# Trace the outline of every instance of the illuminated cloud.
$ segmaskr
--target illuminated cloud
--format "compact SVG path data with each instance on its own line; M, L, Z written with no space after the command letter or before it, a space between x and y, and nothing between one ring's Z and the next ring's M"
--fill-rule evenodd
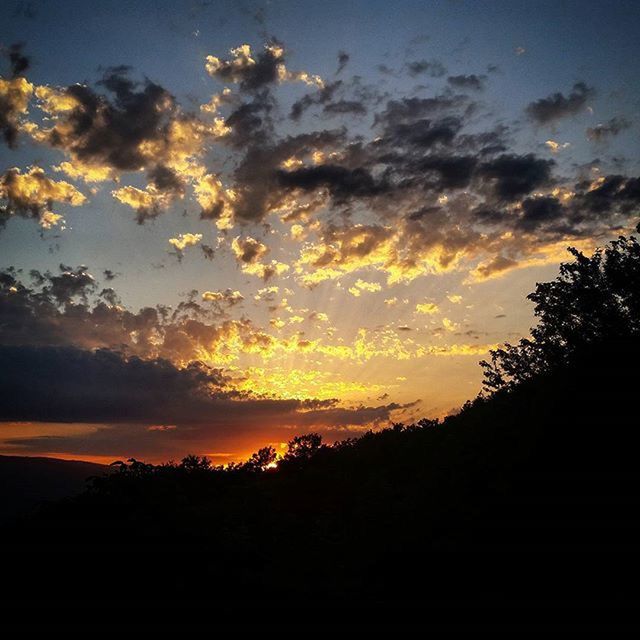
M61 203L76 207L85 203L86 197L71 184L64 181L56 181L48 177L41 168L34 166L23 173L17 168L10 169L0 176L0 209L0 221L14 215L37 219L44 228L55 226L61 221L62 216L51 211L52 203Z
M271 262L265 263L253 262L242 266L242 271L247 274L257 276L266 282L272 278L283 274L290 270L289 265L272 259Z
M0 77L0 131L6 144L11 148L15 147L18 133L23 128L23 121L28 112L28 105L34 91L34 86L23 77L17 77L6 79Z
M269 248L263 243L258 240L248 236L244 238L238 236L233 239L231 246L233 252L238 262L251 264L259 261L269 252Z
M437 304L430 302L426 302L424 303L418 303L416 306L416 311L421 314L431 315L436 313L440 310Z
M118 201L135 209L137 213L137 220L140 225L147 220L155 217L174 200L175 194L172 193L162 192L151 186L144 190L131 186L127 186L113 191L112 194Z
M247 274L259 277L266 281L275 276L281 275L290 269L289 265L275 260L265 263L260 260L269 253L269 248L263 243L249 236L242 238L238 236L232 240L231 247L237 261L241 266L242 271Z
M321 77L302 71L296 72L289 71L285 64L285 48L279 43L274 41L265 45L263 51L254 55L249 44L244 44L230 50L231 58L225 60L212 55L207 56L205 62L206 71L211 76L225 82L230 82L239 84L242 90L250 92L259 90L266 86L287 81L300 81L309 85L324 86Z
M244 300L244 296L238 291L234 291L230 289L227 289L223 291L205 291L202 295L202 300L209 302L216 302L225 304L229 306L234 306Z
M570 143L566 142L564 143L560 143L551 139L550 139L546 141L545 140L545 144L549 150L553 153L557 153L561 151L570 147Z
M373 293L378 292L382 290L382 286L378 283L369 282L358 279L348 290L353 296L358 297L364 292L368 292Z
M168 242L179 252L184 251L187 247L191 247L197 245L202 239L202 234L184 233L186 234L179 234L179 236L175 238L170 238Z

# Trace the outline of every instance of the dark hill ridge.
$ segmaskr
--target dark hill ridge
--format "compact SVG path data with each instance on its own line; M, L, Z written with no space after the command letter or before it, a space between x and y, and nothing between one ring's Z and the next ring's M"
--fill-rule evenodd
M57 500L77 494L85 488L87 477L105 474L107 467L103 465L78 461L70 461L44 457L29 457L0 455L0 523L5 522L16 516L25 515L30 512L42 502Z

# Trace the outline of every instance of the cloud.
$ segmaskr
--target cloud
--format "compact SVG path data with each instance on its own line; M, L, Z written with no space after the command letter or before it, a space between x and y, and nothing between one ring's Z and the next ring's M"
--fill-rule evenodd
M239 262L244 263L256 263L269 252L269 248L263 243L249 236L242 238L238 236L233 239L231 247L234 254Z
M74 269L61 264L58 273L30 271L31 283L24 283L20 273L12 269L0 271L0 317L4 318L0 330L0 343L8 345L76 346L83 349L111 349L146 359L163 358L178 364L200 359L226 364L234 361L244 352L267 354L273 346L273 340L246 319L234 320L226 317L226 310L238 301L237 292L223 293L224 300L205 299L203 305L197 302L197 292L171 310L163 306L143 308L134 313L118 304L112 289L102 289L84 265Z
M416 306L416 310L418 313L431 315L439 312L439 308L437 304L430 302L423 303L418 303Z
M355 100L340 100L338 101L326 104L323 108L323 113L330 115L348 115L365 116L367 113L367 108L361 101Z
M534 190L548 184L551 178L551 169L554 165L554 161L537 158L532 154L521 156L509 154L504 154L493 160L483 163L478 170L479 175L490 183L493 192L497 198L507 201L511 201L528 194Z
M60 203L72 206L80 206L86 201L86 197L71 184L64 181L56 181L46 176L44 170L39 167L33 166L23 173L17 168L10 169L0 176L0 222L14 215L22 217L38 219L42 227L49 228L58 224L63 217L50 211L54 203Z
M23 53L24 43L14 43L8 47L8 55L11 67L12 75L14 78L22 75L30 66L30 59Z
M306 191L314 191L320 188L326 188L337 203L341 203L353 198L371 197L383 193L387 188L384 182L376 180L368 170L361 168L352 169L337 165L324 164L316 167L306 167L290 171L280 170L278 176L280 186L288 189Z
M0 78L0 131L6 144L11 148L15 148L18 134L22 127L24 118L27 115L29 102L33 94L34 86L23 77L16 77L8 79Z
M542 98L531 103L526 107L526 111L530 118L539 124L547 124L568 116L577 114L587 105L587 101L595 95L595 90L587 85L583 82L577 82L573 87L571 92L566 96L560 92L554 93L545 98Z
M11 70L11 78L0 78L0 130L7 145L11 148L15 147L17 135L21 125L21 117L27 114L27 107L33 92L33 85L26 80L23 75L30 65L30 59L22 53L23 44L17 43L9 46L6 51L2 51L9 59Z
M545 141L545 145L554 154L559 152L570 147L570 143L566 142L564 143L560 143L551 139Z
M136 219L139 225L144 223L144 222L157 216L174 200L175 194L158 191L152 184L146 189L140 189L136 187L130 186L123 187L112 192L113 197L122 203L136 209Z
M338 54L338 67L336 71L336 75L340 74L346 67L350 59L349 54L341 50Z
M542 225L554 222L558 220L562 217L564 210L562 204L557 198L550 196L542 196L533 198L526 198L522 203L522 214L517 223L519 227L528 231L533 231Z
M599 124L592 128L587 128L586 133L588 139L594 142L602 143L611 138L616 136L621 132L631 127L631 122L622 117L614 117L603 124Z
M222 118L204 120L182 111L173 96L161 86L148 80L137 82L131 79L128 66L107 69L98 83L99 91L86 85L76 84L65 88L38 86L32 91L46 117L41 125L31 122L20 126L35 141L62 151L67 159L55 168L73 178L93 182L117 179L124 174L146 171L148 184L143 188L125 186L112 192L115 198L137 210L139 222L155 216L175 200L184 196L186 185L202 178L205 171L199 163L207 143L230 133Z
M367 292L374 293L378 292L382 290L382 286L378 283L369 282L359 279L347 290L355 297L360 297L363 292Z
M179 234L179 236L175 238L170 238L168 242L179 252L184 251L187 247L191 247L197 245L202 239L202 234L184 233L186 234Z
M416 61L408 62L405 66L410 76L415 77L422 74L425 74L433 78L440 78L446 74L446 68L440 61L434 60L428 61L423 59Z
M484 89L487 77L483 75L470 74L468 75L463 75L449 76L446 81L453 87L457 89L471 89L476 91L480 91Z
M127 67L107 68L96 86L78 84L67 87L33 86L23 78L8 80L20 99L9 99L12 125L36 142L58 149L65 158L52 167L74 179L97 185L109 179L118 182L111 192L116 200L135 209L140 224L182 201L198 204L201 216L223 231L255 224L271 225L271 216L291 225L291 237L299 243L300 254L294 264L271 257L265 244L253 238L240 250L240 235L231 248L243 272L266 280L294 268L297 281L310 286L367 268L383 273L389 285L430 273L476 268L502 256L519 263L536 250L560 239L570 241L626 225L636 203L633 178L610 176L601 184L581 184L561 173L553 160L530 153L522 155L514 152L513 137L518 130L498 124L482 128L489 114L486 106L466 94L483 86L485 75L448 75L445 90L428 96L389 96L355 78L322 83L307 73L288 70L284 45L274 40L255 53L247 44L232 50L227 60L211 56L206 60L211 76L238 86L219 91L192 112L183 109L169 91L148 79L136 81ZM369 112L372 116L371 136L362 128L343 127L291 133L292 124L281 126L284 105L274 87L289 80L307 83L313 90L293 102L292 119L297 121L307 110L317 106L317 121L340 115L352 124ZM529 106L530 116L544 122L579 110L594 90L578 82L568 96L556 93ZM38 218L44 227L60 223L59 213L37 208L12 208L20 215ZM615 118L591 135L603 139L625 124ZM425 74L439 70L435 60L415 61L413 69ZM45 117L39 123L29 121L28 105L33 97ZM126 175L142 173L147 183L126 184ZM211 260L215 249L201 244L203 255ZM563 146L552 139L546 145L553 153Z
M306 84L322 87L324 83L320 77L303 71L295 72L289 71L285 64L285 50L282 44L274 40L264 45L264 49L256 55L252 52L250 45L244 44L230 50L232 58L225 60L212 55L207 55L205 67L209 75L225 82L237 83L243 91L252 92L258 91L269 85L286 81L300 81Z
M342 85L342 81L339 80L332 83L325 85L313 94L306 94L294 102L291 108L290 114L290 118L295 121L299 121L302 115L311 107L315 105L325 105L331 101L338 90Z
M244 300L244 296L236 290L227 289L223 291L205 291L202 295L202 299L203 301L220 303L231 307L238 304Z
M218 443L232 441L234 446L249 438L251 448L257 439L269 439L283 430L323 429L329 432L370 427L390 423L393 412L409 406L395 403L377 406L338 407L335 400L265 398L227 387L228 379L218 370L196 363L180 369L166 360L143 360L107 350L87 351L72 347L0 346L0 367L13 373L0 388L0 422L33 422L80 423L98 426L94 430L78 435L41 436L4 439L4 445L23 452L34 451L85 453L96 455L136 455L140 457L167 457L178 451L182 456L192 450L220 450Z

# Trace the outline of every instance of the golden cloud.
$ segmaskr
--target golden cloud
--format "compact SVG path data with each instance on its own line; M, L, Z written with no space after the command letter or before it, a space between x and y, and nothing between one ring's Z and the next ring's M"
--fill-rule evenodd
M65 181L56 181L46 176L44 170L36 166L32 166L23 174L19 168L8 169L0 178L0 198L6 201L6 209L9 213L38 218L42 227L49 228L58 224L63 217L59 214L53 213L50 209L54 202L77 206L83 205L87 198L72 185Z
M179 236L175 238L170 238L168 242L178 251L182 251L188 247L196 246L202 239L202 234L184 233L186 234L179 234Z

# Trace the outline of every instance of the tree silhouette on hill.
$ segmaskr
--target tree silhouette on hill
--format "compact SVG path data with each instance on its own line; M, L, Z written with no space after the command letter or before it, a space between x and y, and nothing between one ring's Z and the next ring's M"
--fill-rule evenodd
M576 260L561 264L559 276L553 281L539 284L527 298L535 303L535 314L539 319L538 325L531 330L531 338L522 339L517 345L507 345L491 352L491 361L481 361L484 371L484 387L490 391L509 388L563 366L570 365L575 356L591 346L605 342L622 342L640 336L640 245L635 237L619 237L603 250L596 250L590 258L572 248L568 249Z

